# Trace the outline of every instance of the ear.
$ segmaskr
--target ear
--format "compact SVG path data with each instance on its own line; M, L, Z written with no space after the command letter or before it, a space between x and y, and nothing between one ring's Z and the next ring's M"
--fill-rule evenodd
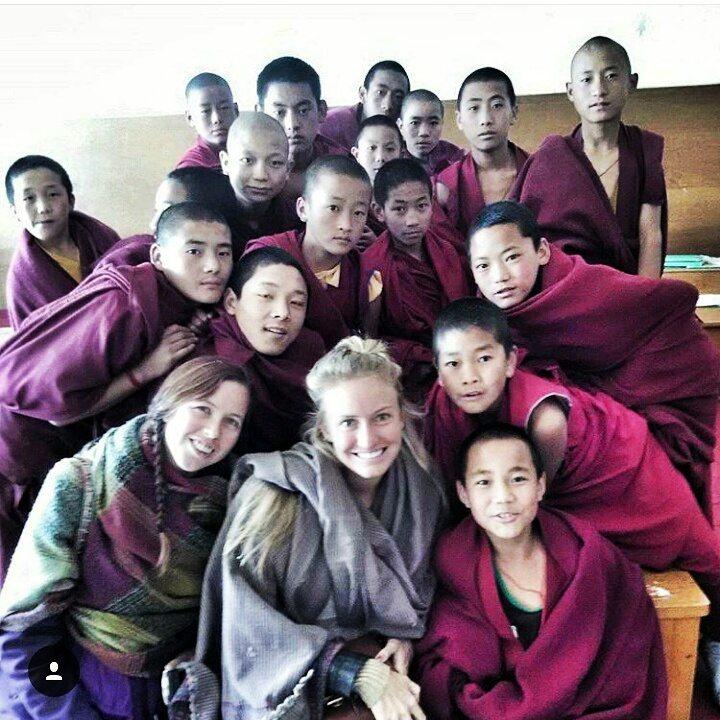
M73 193L70 193L68 197L69 201L70 211L74 210L75 204L75 197Z
M229 154L225 150L220 150L219 156L222 170L223 174L228 175Z
M457 128L461 131L462 131L462 123L460 111L456 109L455 112L455 119Z
M456 490L459 498L461 502L465 507L470 508L469 499L465 485L461 481L456 481Z
M223 307L229 314L234 315L236 309L236 305L238 301L238 298L234 291L230 288L226 288L223 298Z
M396 121L396 123L399 129L402 130L403 126L402 118L403 117L399 116Z
M505 377L509 379L513 376L517 367L518 358L517 347L513 345L513 347L509 354L507 360L508 360L506 369L505 373Z
M239 108L237 103L235 102L234 101L233 106L236 119L237 118L239 114Z
M18 214L17 208L14 204L10 204L9 206L13 215L18 222L22 223L21 219Z
M516 104L512 106L512 110L511 117L510 125L514 125L515 121L517 120L518 112L518 105Z
M186 110L185 114L185 118L187 123L191 128L195 129L195 126L194 121L190 112Z
M567 97L570 102L574 102L572 82L566 82L566 93Z
M550 245L546 238L541 237L539 245L537 252L538 257L539 265L544 266L549 262L551 255Z
M296 202L296 211L299 218L302 222L307 222L307 216L306 201L301 195Z
M360 101L360 103L364 105L367 95L367 90L362 84L359 88L358 93Z
M546 474L547 473L543 472L538 480L537 497L538 502L542 500L545 494L547 487L547 483Z
M319 122L322 123L326 119L328 108L326 101L321 99L318 104L318 112Z
M358 147L356 146L354 146L350 148L351 155L357 160L358 154Z
M162 271L162 262L161 258L162 250L160 246L156 242L151 245L150 250L150 261L155 268Z
M254 106L254 108L255 112L259 112L260 113L264 112L262 105L260 103L256 103Z
M373 212L377 218L381 223L385 224L385 216L383 208L374 200L372 200L371 205Z
M630 86L630 90L633 91L637 89L638 85L638 74L636 73L632 73L629 78Z

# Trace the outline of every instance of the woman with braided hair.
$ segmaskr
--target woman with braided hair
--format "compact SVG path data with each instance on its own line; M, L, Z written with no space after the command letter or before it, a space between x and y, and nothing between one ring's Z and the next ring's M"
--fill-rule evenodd
M15 553L0 598L0 718L4 709L15 719L140 720L165 717L160 689L160 675L166 662L194 646L203 573L225 513L228 471L227 457L237 441L250 399L245 371L219 358L199 357L179 366L164 381L146 413L112 430L70 458L57 463L46 478ZM50 645L59 658L72 653L79 663L79 682L65 695L50 697L37 691L31 683L33 654Z

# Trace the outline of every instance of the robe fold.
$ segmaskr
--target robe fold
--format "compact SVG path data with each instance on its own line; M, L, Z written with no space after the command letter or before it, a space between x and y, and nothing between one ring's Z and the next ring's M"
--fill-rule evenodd
M302 250L303 235L297 231L290 231L285 233L254 239L246 247L246 254L260 247L279 247L294 257L301 264L309 293L305 325L321 335L328 349L333 347L339 340L361 330L362 321L368 306L368 286L373 272L361 264L360 254L355 248L341 259L340 284L337 288L326 284L319 280L305 259Z
M332 140L349 151L352 147L356 145L357 137L362 116L363 106L359 103L351 106L342 106L329 109L327 113L326 118L320 126L319 130L322 135Z
M486 205L481 187L477 179L476 168L471 152L467 152L463 159L457 161L437 174L436 180L446 186L450 192L445 211L450 222L456 227L463 237L467 236L468 229L479 213ZM528 159L528 153L509 141L509 148L515 157L518 176Z
M213 146L208 143L201 137L197 136L196 142L185 152L175 167L175 169L194 166L205 167L222 172L221 164L219 154L220 148Z
M148 388L139 390L97 418L75 422L63 427L55 427L50 422L66 422L81 414L100 399L113 379L134 366L156 346L168 324L187 324L196 306L182 295L150 263L134 267L108 268L92 274L76 290L33 313L0 350L0 524L3 528L3 545L0 549L0 571L8 566L11 537L17 538L37 488L51 467L59 460L74 454L93 436L95 421L106 427L119 424L146 409Z
M236 452L241 455L253 452L267 452L288 449L301 439L301 429L312 406L305 384L306 375L315 363L325 352L325 345L319 334L306 328L302 328L297 338L281 355L275 356L261 354L254 349L240 329L235 318L223 310L210 324L211 337L206 346L202 347L197 351L198 355L213 354L245 368L250 378L251 386L251 405L243 426Z
M554 376L548 379L519 368L508 381L496 416L468 415L453 403L437 383L428 398L424 432L425 445L437 461L450 489L456 477L457 455L462 443L473 430L489 420L500 420L529 431L533 412L543 400L551 399L567 411L567 446L563 463L549 486L544 502L547 506L568 512L587 521L622 550L629 559L652 569L663 570L673 565L691 572L711 602L712 622L717 623L720 616L720 546L714 531L703 514L687 483L650 432L643 418L600 391L589 392L561 380L557 370L548 372Z
M432 365L432 330L439 312L450 302L470 293L466 270L450 235L444 228L431 224L422 241L428 261L420 261L396 247L389 231L385 231L362 255L363 276L380 271L383 284L379 330L379 336L388 343L394 360L400 364L407 378L411 377L419 365ZM420 387L413 388L422 396L433 381L423 373Z
M155 241L154 235L149 234L138 234L122 240L95 263L94 271L109 266L113 267L130 266L134 266L150 262L150 247Z
M16 329L31 312L65 295L79 285L38 243L27 231L23 230L18 244L11 259L6 283L8 311L12 327ZM84 279L89 274L94 263L121 238L113 229L96 219L77 211L71 211L69 222L70 236L78 247L81 273Z
M258 238L282 233L294 230L301 231L304 225L298 216L295 207L295 203L290 201L281 194L272 199L266 212L259 218L251 220L242 214L242 210L239 210L239 218L235 235L237 235L241 249L240 256L250 241Z
M546 551L546 600L538 636L525 651L515 636L502 606L494 575L493 551L489 539L470 517L440 539L434 561L440 587L430 617L427 633L417 646L421 699L428 717L441 720L462 716L474 720L527 720L533 718L613 720L666 720L668 691L661 635L655 608L646 592L642 572L588 524L569 515L540 508L536 523Z
M454 163L462 160L466 151L451 142L441 139L429 154L424 165L430 177L433 177ZM402 157L418 160L405 149L402 152Z
M634 126L621 124L618 138L619 152L619 176L617 194L617 210L614 209L598 175L583 150L580 126L569 136L550 135L530 158L517 179L510 196L526 205L536 217L544 237L568 253L581 255L588 263L609 265L626 273L638 274L639 218L642 204L659 205L662 209L661 225L663 238L662 255L664 260L667 246L667 197L662 162L664 140L661 136Z
M683 473L704 505L709 504L709 465L712 461L720 379L720 355L695 314L697 290L687 283L670 279L654 279L631 276L607 267L587 264L581 257L567 255L553 245L549 263L541 268L540 291L505 312L514 343L528 350L530 360L556 360L572 379L581 384L598 388L645 417L652 431L674 463Z

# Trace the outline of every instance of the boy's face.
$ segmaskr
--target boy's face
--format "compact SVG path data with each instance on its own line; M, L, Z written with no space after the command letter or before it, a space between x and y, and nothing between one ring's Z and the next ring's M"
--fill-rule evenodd
M215 304L221 299L232 269L232 247L230 229L222 223L186 220L176 230L172 236L163 238L162 244L155 243L151 247L150 258L154 266L163 273L172 285L187 298L199 304Z
M308 298L307 287L304 279L295 267L282 264L274 264L257 268L254 275L243 285L239 299L230 287L225 292L224 305L227 312L234 316L240 329L254 349L261 354L273 356L280 355L294 342L301 330L305 319Z
M312 157L314 141L317 135L320 123L324 120L327 108L324 101L317 102L308 83L273 82L267 88L264 101L261 109L279 121L285 130L289 144L290 159L297 165Z
M363 106L362 119L381 114L389 117L394 120L398 119L403 100L409 91L408 82L402 74L388 70L380 70L374 73L367 89L362 85L359 90L360 100Z
M357 146L351 149L352 154L366 171L373 183L379 169L390 160L399 158L401 150L398 133L388 127L372 126L364 129L357 142Z
M69 216L74 206L74 196L69 195L60 178L55 172L46 168L36 168L22 173L12 180L14 197L13 212L24 229L40 242L51 243L62 240L68 236Z
M490 152L506 144L510 126L515 122L516 112L510 101L505 83L499 81L469 83L464 89L461 102L456 114L457 125L473 148L481 152Z
M405 143L410 154L417 158L422 159L426 158L437 145L440 139L443 127L443 119L441 109L435 102L423 102L412 100L406 104L405 109L398 123L401 129Z
M509 309L523 302L531 293L536 281L540 266L546 265L551 257L548 242L542 237L537 251L534 247L532 238L524 237L514 223L508 223L478 230L471 238L469 251L471 267L475 281L481 293L486 299L502 309Z
M571 70L571 80L566 86L568 96L583 121L591 123L601 123L619 119L630 93L637 85L637 75L630 73L623 59L612 48L590 48L581 52L575 57Z
M516 437L478 441L468 451L466 471L464 481L455 483L462 503L469 508L476 523L487 532L492 542L515 542L527 540L532 532L531 525L536 516L539 503L545 492L545 475L538 476L527 444Z
M356 245L363 231L370 205L371 190L368 183L358 179L323 171L317 178L310 190L308 197L301 196L297 201L297 211L300 218L306 225L305 241L322 248L326 253L340 258L350 252Z
M177 179L167 178L159 186L155 197L154 214L150 224L150 230L154 234L156 230L158 221L164 210L171 206L188 200L188 196L184 186Z
M501 401L508 379L512 377L516 369L517 357L515 350L507 354L502 344L498 342L491 332L472 326L462 330L450 329L441 333L437 341L439 382L452 402L468 414L477 415L497 409Z
M432 212L431 197L427 187L422 181L409 181L401 184L391 190L384 206L377 212L379 220L385 224L392 237L394 245L408 252L420 248L424 237L430 224Z
M209 85L191 91L187 99L186 120L202 139L210 145L217 147L224 147L227 140L229 129L238 112L229 88L221 85Z
M269 202L281 192L287 181L290 170L287 139L280 134L279 128L277 132L258 130L254 132L247 130L233 136L226 151L221 151L220 156L223 171L228 177L240 205L245 208Z

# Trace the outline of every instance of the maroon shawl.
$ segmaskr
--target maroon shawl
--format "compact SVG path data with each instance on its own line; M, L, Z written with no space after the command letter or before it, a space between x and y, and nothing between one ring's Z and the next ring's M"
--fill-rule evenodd
M175 169L186 167L196 166L205 167L221 172L221 164L219 154L220 149L214 146L209 145L202 137L197 136L196 142L185 152L177 164Z
M290 202L281 194L272 199L268 208L264 214L254 222L243 216L240 209L239 217L234 238L236 234L243 253L249 241L262 237L283 233L289 231L303 229L303 224L297 214L294 202Z
M119 267L127 265L134 266L149 262L150 260L150 247L155 241L154 236L149 234L138 234L122 240L95 263L94 270L108 266Z
M574 380L600 389L622 403L643 415L675 465L684 473L700 497L704 496L703 486L707 481L708 465L712 462L720 380L720 356L695 314L697 289L681 281L630 276L607 267L588 264L579 256L568 256L553 245L549 262L542 270L540 291L506 312L514 343L528 350L530 359L555 359Z
M476 168L472 155L469 151L463 159L455 162L437 175L437 181L446 186L450 192L445 211L450 221L464 237L467 233L470 226L480 212L486 206L482 190L477 178ZM524 150L509 142L509 148L515 157L518 177L528 158L528 154Z
M75 280L52 258L39 246L37 241L24 229L10 263L7 279L7 293L8 311L13 329L17 329L22 321L33 311L67 294L77 286ZM70 236L78 247L81 272L83 279L89 274L95 261L120 239L119 235L107 225L82 213L73 210L70 214L69 227Z
M304 271L304 276L308 285L309 295L305 325L321 335L327 348L331 348L341 339L361 329L361 322L368 305L368 285L373 271L361 267L360 252L354 249L341 259L340 285L336 288L325 284L317 278L305 259L302 250L303 235L296 230L256 239L248 243L245 253L251 252L259 247L279 247L297 259Z
M531 157L518 177L510 197L522 202L535 214L544 237L569 253L581 255L588 263L609 265L627 273L638 274L638 244L640 207L644 203L662 206L663 259L666 251L667 237L667 204L662 159L664 141L662 137L634 126L621 125L618 138L619 150L619 175L616 212L613 208L599 177L584 152L579 125L571 136L550 135Z
M245 368L251 380L251 405L249 413L244 423L237 452L241 454L253 452L268 452L287 449L300 440L301 427L312 407L305 385L306 375L315 363L326 352L322 338L312 330L302 328L297 338L282 355L272 356L259 353L250 344L240 329L234 317L222 310L220 316L210 323L212 337L209 345L197 354L212 353Z
M426 160L427 165L424 165L430 176L433 177L454 163L462 160L465 154L464 150L453 143L441 139L428 156ZM402 157L416 159L404 148L402 152Z
M656 612L646 592L642 572L587 524L564 514L539 509L537 521L547 555L547 597L538 636L526 651L514 636L500 600L494 575L493 550L487 537L470 517L440 540L434 560L441 588L430 615L428 632L418 646L422 701L428 715L436 720L459 716L476 719L526 720L530 718L591 718L599 720L664 720L667 716L667 683L661 637Z
M341 146L348 150L355 146L359 129L359 125L362 117L362 103L355 104L357 105L336 107L329 110L325 119L319 129L323 136L330 139Z

